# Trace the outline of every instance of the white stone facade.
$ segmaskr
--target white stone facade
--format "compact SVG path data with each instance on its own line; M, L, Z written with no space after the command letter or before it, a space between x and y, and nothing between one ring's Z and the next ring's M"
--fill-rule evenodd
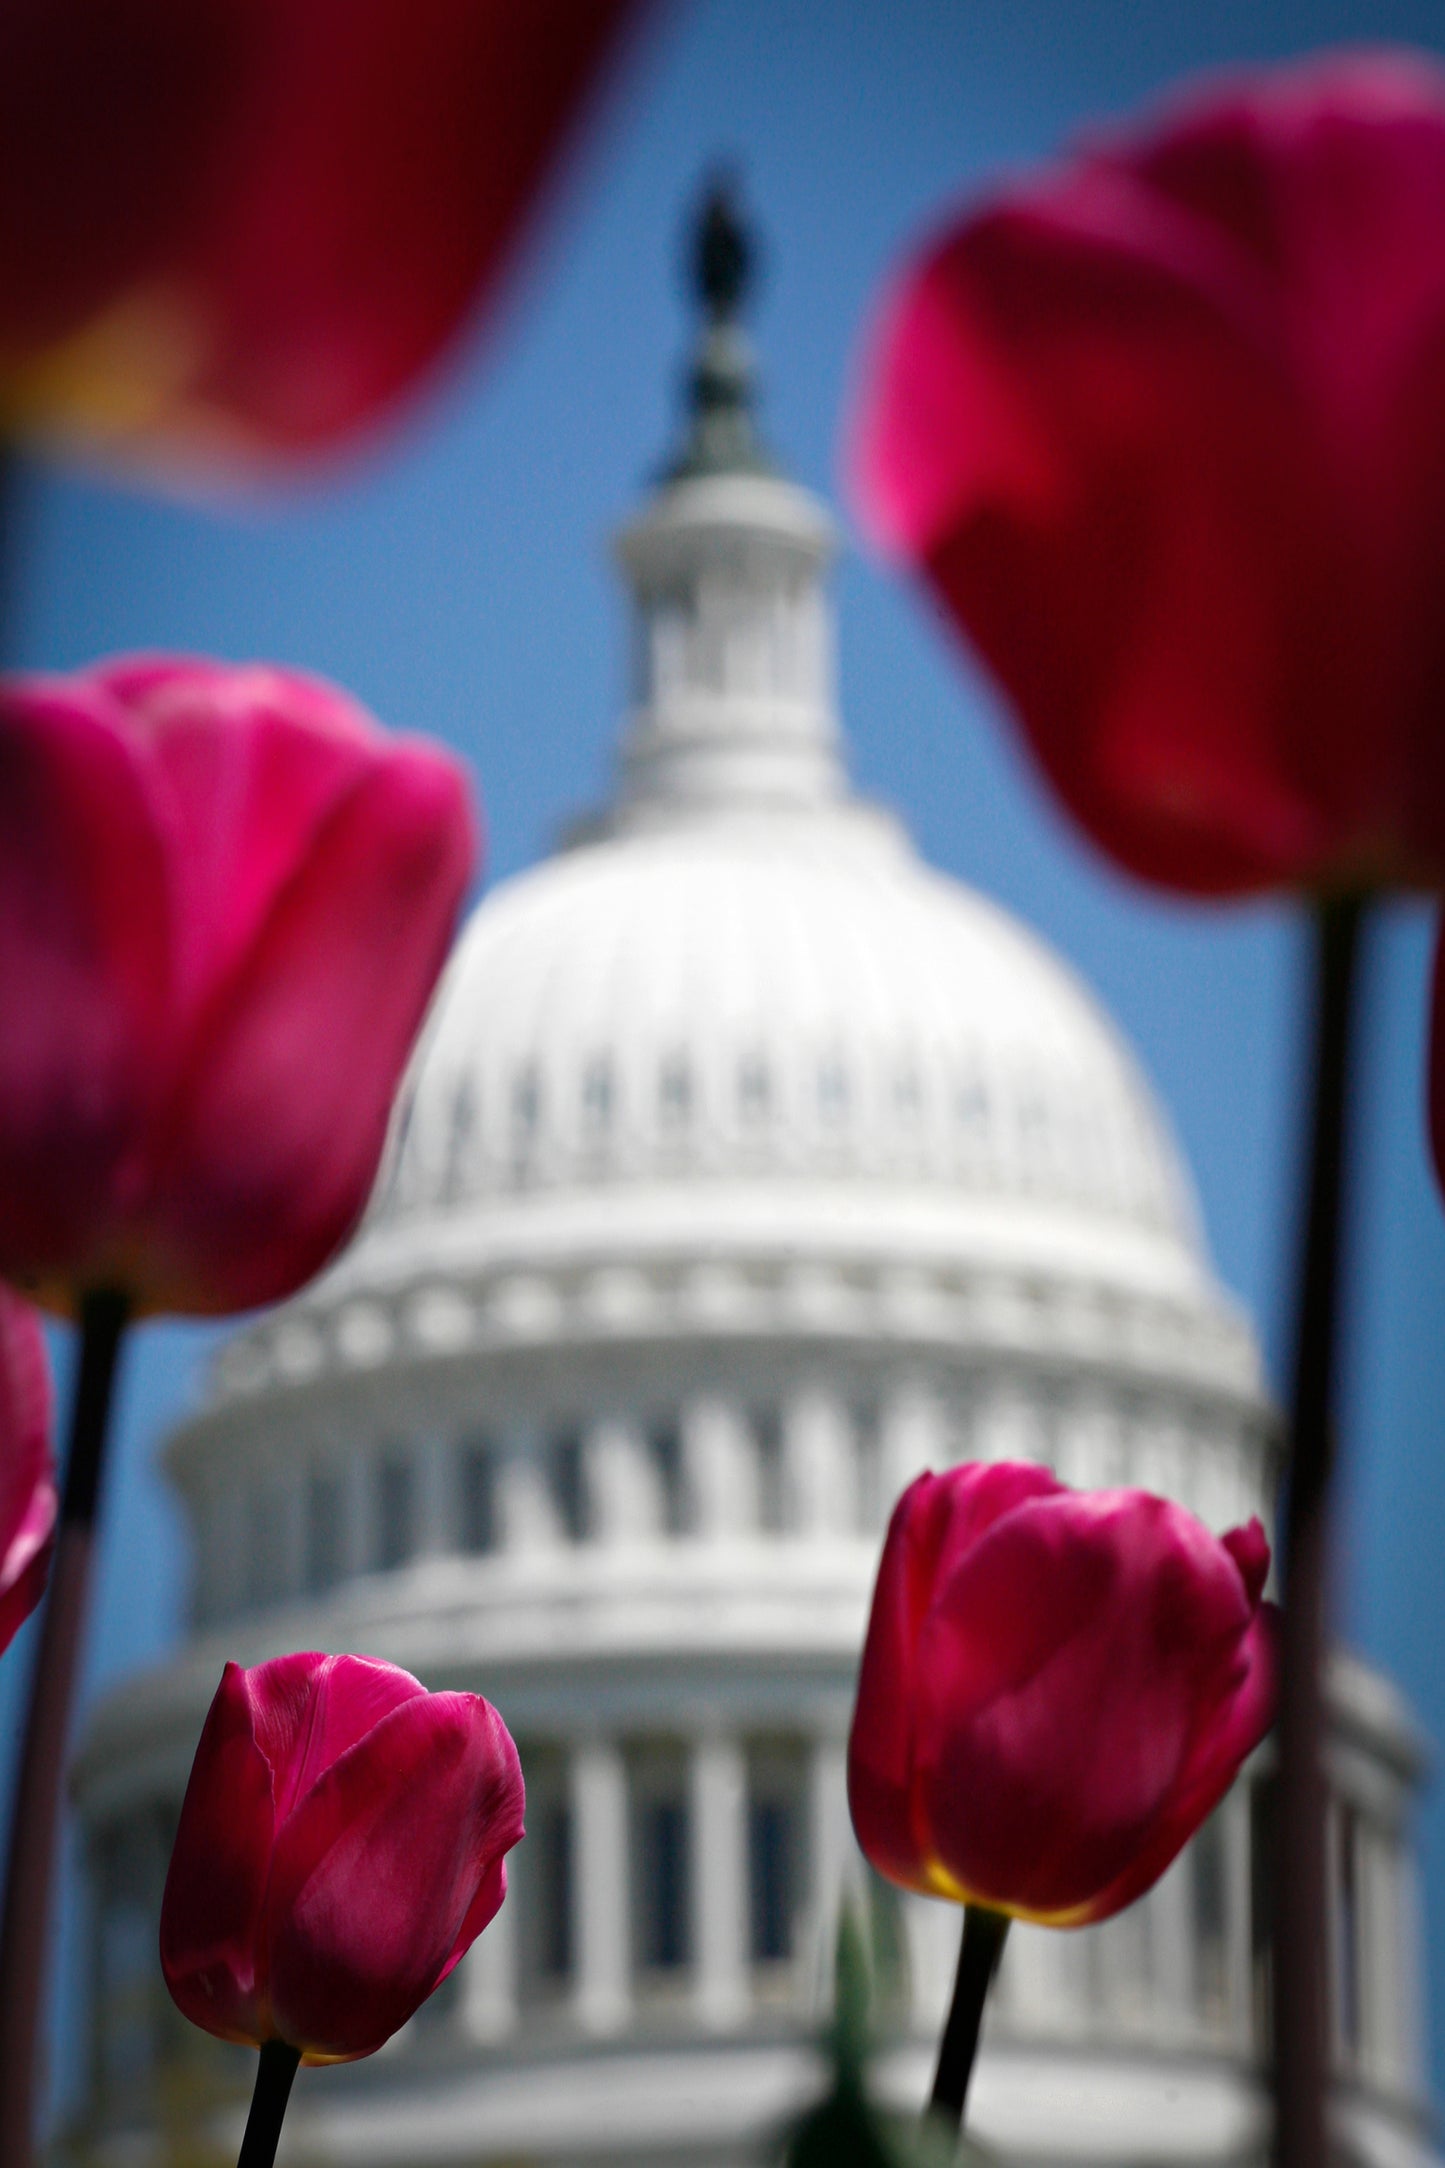
M94 1890L98 1990L93 2086L74 2146L117 2167L235 2138L248 2058L195 2037L165 2006L152 1948L167 1836L220 1663L306 1646L364 1650L496 1701L523 1749L530 1826L502 1914L436 2001L372 2064L303 2076L288 2126L288 2159L368 2168L743 2163L811 2089L838 1897L852 1887L875 1923L882 2088L920 2100L956 1954L957 1915L887 1891L863 1869L848 1828L842 1769L854 1674L886 1512L911 1475L968 1458L1041 1458L1074 1484L1140 1484L1178 1497L1217 1530L1271 1507L1276 1443L1249 1327L1211 1277L1183 1168L1144 1077L1085 989L1016 922L921 865L892 821L848 795L833 695L827 521L812 498L766 473L689 475L665 487L621 540L635 605L636 678L615 806L568 850L485 901L461 940L404 1093L386 1171L361 1236L330 1275L224 1349L207 1405L167 1448L195 1538L194 1634L175 1662L114 1694L91 1725L76 1778ZM1267 1750L1152 1895L1103 1929L1011 1936L975 2090L976 2130L1016 2165L1262 2161ZM1388 1685L1343 1658L1335 1669L1334 1829L1340 2130L1351 2158L1390 2168L1427 2161L1409 1812L1420 1752Z

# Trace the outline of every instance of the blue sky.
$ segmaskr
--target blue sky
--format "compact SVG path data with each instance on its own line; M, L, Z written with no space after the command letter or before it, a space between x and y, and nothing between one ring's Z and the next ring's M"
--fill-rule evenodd
M1445 13L1403 0L1214 0L1205 8L1148 0L716 0L663 13L611 93L503 308L384 440L338 470L279 499L228 509L180 504L53 470L27 473L18 505L12 659L52 668L147 645L283 660L334 675L394 725L439 733L475 763L487 811L492 879L530 862L605 785L622 681L622 623L603 545L669 441L688 329L677 273L680 219L707 164L736 160L766 245L756 320L769 437L796 474L838 503L840 436L860 334L881 279L911 237L990 178L1045 156L1081 124L1130 110L1186 70L1386 37L1445 47ZM1276 1380L1285 1350L1299 1099L1301 933L1282 907L1207 910L1158 901L1114 874L1062 824L1026 766L989 691L943 638L926 605L853 542L839 572L843 704L860 788L899 807L928 857L1019 911L1074 961L1113 1009L1152 1073L1195 1171L1219 1272L1253 1312ZM1370 946L1351 1239L1339 1605L1349 1637L1402 1681L1434 1736L1445 1741L1445 1668L1433 1658L1444 1610L1445 1460L1437 1434L1445 1384L1445 1222L1424 1155L1420 1089L1430 915L1414 904L1383 913ZM89 1667L89 1690L166 1647L183 1613L186 1560L175 1513L149 1465L158 1437L195 1394L208 1331L160 1325L135 1340L126 1372ZM1436 2077L1445 2076L1445 1801L1431 1799L1424 1816ZM0 1672L0 1718L13 1734L28 1639ZM63 2007L73 2032L74 1907Z

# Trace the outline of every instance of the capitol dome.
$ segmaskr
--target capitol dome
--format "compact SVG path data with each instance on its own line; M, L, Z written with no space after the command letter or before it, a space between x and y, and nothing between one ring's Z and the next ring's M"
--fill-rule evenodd
M520 1746L529 1803L507 1903L474 1949L394 2043L366 2064L303 2074L286 2124L294 2160L359 2168L741 2168L814 2093L840 1897L851 1889L870 1921L878 1979L879 2086L901 2103L922 2101L958 1947L954 1909L891 1891L865 1869L847 1825L844 1748L872 1581L891 1501L926 1466L1029 1457L1081 1485L1135 1483L1180 1499L1216 1530L1272 1510L1277 1442L1250 1325L1213 1276L1181 1156L1136 1060L1080 980L1014 918L922 864L897 822L850 791L833 687L827 514L760 450L736 308L737 236L715 209L702 255L707 309L684 448L618 546L632 611L632 681L613 801L548 862L496 888L465 927L403 1088L376 1197L350 1250L302 1296L251 1321L220 1350L205 1403L165 1448L196 1558L190 1638L171 1661L114 1692L93 1717L75 1775L94 1896L95 2062L76 2146L98 2168L233 2152L249 2059L187 2029L161 1998L152 1951L165 1859L195 1740L222 1664L304 1647L363 1650L496 1702ZM1271 1773L1267 1746L1155 1891L1114 1921L1071 1935L1020 1926L1010 1934L973 2095L976 2133L1014 2168L1262 2164ZM1408 1821L1419 1749L1386 1681L1341 1663L1332 1682L1339 2128L1351 2163L1426 2168Z

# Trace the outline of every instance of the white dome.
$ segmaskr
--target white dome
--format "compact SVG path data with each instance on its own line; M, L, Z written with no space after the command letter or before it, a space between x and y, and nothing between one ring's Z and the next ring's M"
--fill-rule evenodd
M586 844L503 886L475 913L453 961L413 1080L392 1175L375 1217L385 1223L461 1214L525 1192L673 1182L883 1184L1034 1203L1195 1243L1188 1185L1145 1082L1112 1027L1077 980L1033 936L980 896L925 869L887 821L857 809L790 814L742 807Z
M487 898L462 937L400 1105L393 1145L368 1226L340 1274L340 1286L401 1286L434 1273L516 1272L666 1253L675 1265L770 1251L786 1267L951 1269L988 1263L1212 1303L1188 1179L1146 1082L1105 1015L1070 971L1003 911L923 866L894 820L849 795L832 690L831 623L822 585L832 532L817 501L773 475L728 473L673 481L621 538L619 552L635 597L636 696L622 743L618 802L581 842Z
M669 482L618 546L634 599L635 696L621 742L617 801L572 845L484 899L462 935L401 1095L386 1163L364 1228L344 1259L299 1302L231 1344L217 1371L220 1394L388 1360L392 1351L581 1345L600 1335L866 1334L1103 1351L1258 1390L1253 1339L1210 1273L1188 1177L1146 1080L1108 1019L1074 974L1004 911L922 864L896 821L852 796L841 755L824 578L832 531L817 500L769 473L705 472Z

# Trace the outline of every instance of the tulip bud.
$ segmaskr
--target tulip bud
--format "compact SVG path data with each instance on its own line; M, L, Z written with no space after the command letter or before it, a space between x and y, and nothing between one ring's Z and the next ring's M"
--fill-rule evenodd
M8 1290L0 1286L0 1651L4 1650L41 1597L49 1564L57 1506L51 1439L52 1398L48 1360L40 1325L35 1313Z
M523 1836L524 1783L514 1745L497 1711L478 1695L427 1692L409 1673L377 1659L309 1653L285 1656L247 1670L228 1663L199 1741L163 1895L160 1960L171 1995L188 2019L223 2039L260 2046L280 2039L313 2063L356 2059L380 2048L449 1973L497 1912L506 1891L505 1853Z
M0 1271L66 1310L88 1289L114 1289L134 1312L223 1313L282 1298L314 1274L352 1228L373 1183L398 1078L445 954L475 855L467 782L451 757L418 741L392 740L341 692L290 672L173 658L115 661L69 677L18 677L0 684L0 1112Z
M1217 1540L1183 1508L1141 1491L1071 1492L1039 1466L1000 1463L920 1476L898 1501L884 1547L865 1647L849 1750L849 1801L860 1846L880 1873L908 1888L1059 1927L1106 1919L1150 1887L1217 1803L1272 1721L1276 1610L1260 1601L1270 1553L1257 1520Z

